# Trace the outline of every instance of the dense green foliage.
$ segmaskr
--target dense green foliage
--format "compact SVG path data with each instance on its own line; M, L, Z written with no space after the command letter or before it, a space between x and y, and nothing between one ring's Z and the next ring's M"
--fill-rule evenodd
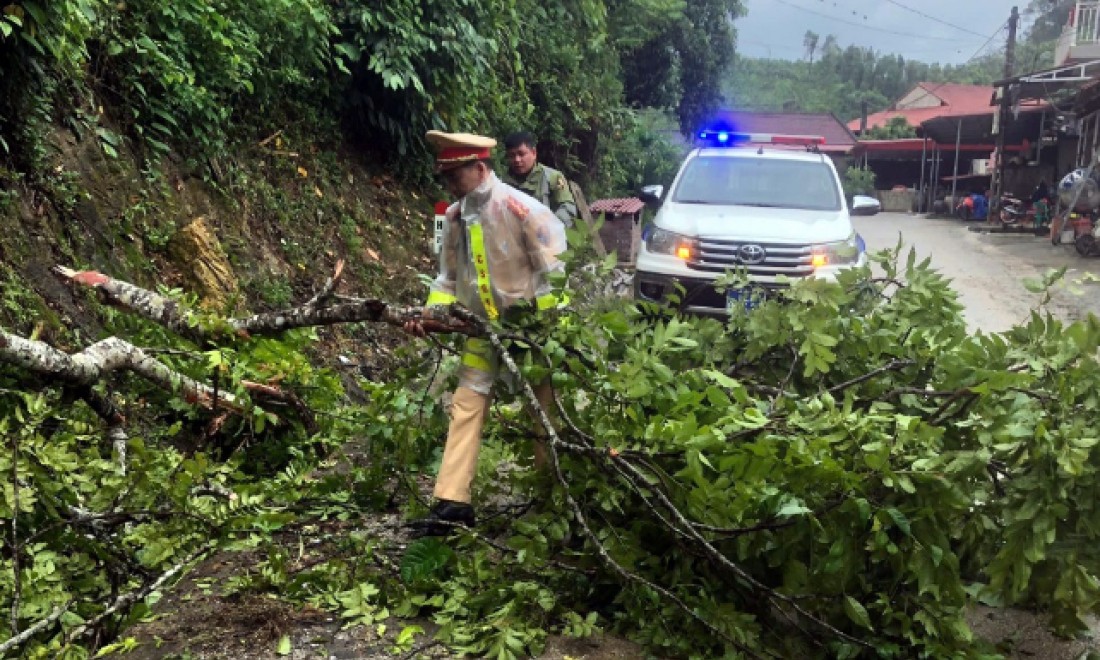
M885 125L870 128L862 135L868 139L877 140L883 140L898 139L916 137L916 128L909 125L905 118L900 116L891 118Z
M306 0L250 0L243 2L65 0L48 6L38 0L20 0L5 7L0 19L0 155L23 171L43 169L46 135L54 122L99 134L104 151L113 156L127 148L152 161L172 150L187 157L192 167L204 173L242 142L255 142L277 130L332 142L346 135L411 175L427 172L426 129L481 132L498 136L523 128L539 134L543 158L600 192L622 183L620 155L634 161L619 138L649 126L637 112L646 107L675 114L682 129L689 130L720 103L720 79L733 57L734 31L730 20L742 11L739 0L714 0L686 3L676 0L525 0L397 2ZM664 69L641 68L638 52L661 52L672 58ZM632 183L645 175L637 171L628 177ZM664 139L652 131L649 140Z
M830 34L821 48L819 58L813 62L741 58L726 79L725 90L733 105L750 110L777 110L809 112L831 112L844 122L859 117L863 103L867 104L869 113L885 109L918 82L950 82L987 84L1000 77L1002 65L994 57L984 58L964 67L941 66L906 60L898 55L881 55L870 49L854 46L841 49Z
M350 625L387 623L395 649L411 648L423 626L394 627L394 617L432 617L441 640L453 649L507 658L538 651L551 631L585 637L600 628L619 632L666 656L720 657L740 649L775 657L872 657L854 638L884 657L988 657L962 619L968 601L1043 606L1062 632L1078 630L1100 596L1095 570L1098 446L1092 421L1100 404L1100 323L1094 318L1068 326L1040 313L1005 334L968 336L953 293L930 267L885 252L877 256L886 277L876 282L855 271L835 282L805 281L749 314L734 315L728 325L613 302L563 316L520 363L527 377L538 379L552 363L564 413L558 454L565 485L499 466L529 461L522 414L502 400L490 425L475 496L486 521L477 536L400 546L376 528L323 532L388 510L407 497L412 474L434 471L446 416L426 390L407 388L435 370L415 359L389 384L359 383L371 396L367 405L346 405L334 374L310 367L300 354L312 337L298 331L282 341L254 339L199 354L175 353L163 358L195 376L217 369L227 390L247 397L239 379L280 381L323 414L313 435L284 408L278 422L259 409L208 437L201 415L161 392L131 390L162 421L131 439L125 474L93 416L49 391L37 396L3 389L3 424L11 451L0 456L0 470L19 473L0 500L4 534L18 545L21 629L65 605L69 613L28 643L28 657L86 657L86 647L61 636L102 612L108 601L203 548L253 549L260 563L220 587L224 593L267 593L339 612ZM190 346L144 324L130 326L136 338L188 350ZM312 532L325 547L311 562L291 568L291 557ZM13 557L0 558L0 607L11 608ZM148 612L144 604L116 620L133 621ZM539 505L531 511L511 506L533 496ZM195 437L213 438L213 446L194 446ZM423 510L413 497L405 513Z

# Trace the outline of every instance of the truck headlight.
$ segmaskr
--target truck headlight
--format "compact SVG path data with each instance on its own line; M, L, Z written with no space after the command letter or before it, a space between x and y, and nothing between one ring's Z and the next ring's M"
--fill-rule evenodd
M812 265L816 268L827 266L851 265L858 262L860 255L860 246L857 236L854 232L847 240L822 244L812 245Z
M646 239L646 247L650 252L675 256L685 261L693 260L698 254L698 243L696 239L663 229L655 228Z

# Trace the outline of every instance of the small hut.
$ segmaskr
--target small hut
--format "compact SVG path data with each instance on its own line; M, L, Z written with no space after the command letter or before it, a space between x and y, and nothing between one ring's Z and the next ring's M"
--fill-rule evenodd
M645 206L639 198L629 197L596 200L588 206L592 215L603 214L604 221L599 231L600 237L608 252L614 251L618 256L618 265L632 268L635 264L641 238L641 228L642 212Z

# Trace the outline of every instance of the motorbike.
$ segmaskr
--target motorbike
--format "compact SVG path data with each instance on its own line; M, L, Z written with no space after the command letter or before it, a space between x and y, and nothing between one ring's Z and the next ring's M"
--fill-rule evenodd
M955 207L955 215L964 221L975 220L986 220L988 212L988 205L984 195L976 194L972 194L963 197Z
M1079 255L1086 257L1100 256L1100 235L1100 224L1096 223L1092 214L1081 214L1073 220L1074 236L1074 246Z
M1020 199L1009 195L1002 195L1000 198L1000 220L1002 224L1009 226L1018 224L1026 220L1032 214L1027 203Z

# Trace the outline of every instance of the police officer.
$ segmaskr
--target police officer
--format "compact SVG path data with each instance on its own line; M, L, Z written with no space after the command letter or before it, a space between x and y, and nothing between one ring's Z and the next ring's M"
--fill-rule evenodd
M481 136L428 131L427 140L437 149L436 168L452 197L459 200L446 211L438 276L431 287L426 306L459 303L490 321L526 309L532 312L558 306L547 275L565 268L558 255L566 249L565 231L561 220L536 199L502 182L493 171L490 159L495 140ZM460 361L459 384L453 396L450 425L434 493L436 500L427 518L411 522L415 536L445 535L452 531L452 524L473 525L476 519L471 501L471 486L475 475L482 430L490 407L493 386L499 371L499 358L486 338L468 338ZM554 399L548 381L535 387L537 399L548 412ZM536 441L535 463L538 468L546 465L545 445ZM416 321L404 325L410 334L424 336L424 327Z
M566 227L572 227L578 214L575 200L566 178L561 172L537 162L536 140L530 132L517 132L506 137L504 141L506 162L508 171L505 182L525 192L538 200L551 209Z

